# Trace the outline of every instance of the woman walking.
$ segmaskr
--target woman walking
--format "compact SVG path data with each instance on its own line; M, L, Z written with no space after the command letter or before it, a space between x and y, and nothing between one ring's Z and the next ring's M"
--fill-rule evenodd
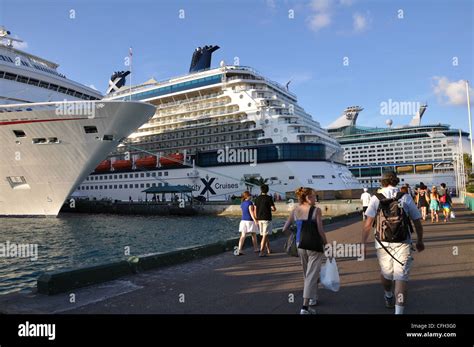
M322 223L322 214L320 209L315 207L316 195L314 189L301 187L295 191L299 203L291 213L283 228L283 232L287 233L292 223L295 222L297 227L296 241L298 248L298 253L302 263L304 279L303 304L299 314L313 314L317 312L311 306L317 305L317 291L319 274L324 252L324 246L327 242ZM318 251L300 248L302 239L302 229L308 227L318 233L321 246Z
M241 234L239 242L238 249L235 255L241 255L245 254L242 251L245 241L246 235L250 234L252 238L253 247L255 252L259 252L256 234L257 230L257 224L256 222L254 206L251 200L251 195L249 191L245 191L242 195L242 201L241 205L242 215L242 219L239 226L239 231Z
M439 208L439 195L436 186L433 186L430 195L430 204L431 218L431 222L434 223L434 218L438 224L439 220L438 212Z
M427 209L429 205L429 197L427 191L427 187L424 185L420 185L420 186L416 200L417 205L421 212L422 218L424 222L426 219Z

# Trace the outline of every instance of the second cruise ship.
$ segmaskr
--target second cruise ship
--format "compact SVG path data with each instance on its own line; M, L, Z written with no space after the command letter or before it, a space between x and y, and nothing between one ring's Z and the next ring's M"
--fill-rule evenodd
M358 193L361 186L345 165L341 146L297 103L297 97L284 86L270 80L250 67L227 65L222 61L219 67L211 68L211 55L219 46L206 46L195 49L188 74L160 82L154 80L132 87L112 88L107 98L111 100L129 99L145 101L157 106L155 115L128 138L115 152L111 153L77 189L74 195L96 199L129 200L146 200L145 190L155 187L174 186L186 186L192 188L194 196L200 196L208 200L227 200L233 195L240 195L244 189L252 189L254 182L265 182L270 186L271 192L284 198L286 194L301 186L313 187L323 197L344 197ZM124 75L119 72L112 76L112 87Z
M446 124L422 124L422 118L428 105L421 105L418 112L413 117L410 124L402 126L392 126L393 120L387 119L387 128L360 126L356 124L358 116L363 109L358 106L348 107L338 119L328 126L328 132L339 141L344 149L344 159L350 167L350 170L365 187L378 187L380 179L385 172L391 171L397 173L402 184L408 184L414 187L422 182L428 186L446 183L451 189L456 186L456 165L462 158L462 153L470 153L469 133L458 129L452 129Z

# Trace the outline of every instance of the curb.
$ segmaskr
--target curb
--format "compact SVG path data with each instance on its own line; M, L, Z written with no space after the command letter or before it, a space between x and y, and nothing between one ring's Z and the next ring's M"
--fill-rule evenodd
M64 270L42 274L37 281L37 289L39 294L52 295L62 293L75 289L114 280L121 277L138 273L145 271L183 263L215 255L232 250L238 245L239 237L236 237L210 244L199 246L195 246L171 252L152 254L135 257L131 257L127 260L85 267L73 270ZM326 218L322 221L324 225L333 223L360 215L360 210L352 213ZM282 227L274 229L271 239L276 239L283 236Z

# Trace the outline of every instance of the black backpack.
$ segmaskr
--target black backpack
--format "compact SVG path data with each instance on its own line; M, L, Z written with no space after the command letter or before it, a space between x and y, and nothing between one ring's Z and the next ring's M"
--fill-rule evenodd
M374 223L377 241L392 242L402 242L408 239L409 236L413 231L410 219L401 204L400 200L406 193L400 192L393 198L386 198L383 194L379 193L375 194L375 195L379 201L379 205Z

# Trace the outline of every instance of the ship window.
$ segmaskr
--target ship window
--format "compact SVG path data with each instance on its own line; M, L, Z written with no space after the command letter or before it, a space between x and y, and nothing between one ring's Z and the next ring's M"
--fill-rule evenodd
M58 143L60 142L57 137L52 137L48 138L48 143Z
M168 176L168 172L164 172L164 176Z
M119 179L122 179L123 176L120 174L119 177Z
M28 84L36 86L38 86L40 81L35 79L30 79L28 83Z
M148 173L147 172L146 177L150 177L150 173Z
M104 188L104 190L107 190L107 185L105 185Z
M141 172L140 177L144 177L144 173L142 173Z
M119 185L119 189L122 189L123 186L121 185Z
M294 179L294 176L289 176L289 179Z
M59 87L59 90L57 90L61 93L66 93L67 91L67 89L63 87Z
M5 73L5 77L4 78L8 80L15 80L17 76L17 75L9 73Z
M140 186L137 184L135 184L135 188L138 188Z
M154 171L151 175L152 177L156 177L156 173Z
M159 171L158 176L162 176L162 172L160 172Z
M112 189L112 185L109 185L109 189Z
M114 185L114 189L117 189L117 185Z
M52 90L57 91L57 89L60 87L54 84L49 84L49 85L48 89Z
M95 126L84 126L84 129L85 133L98 133L97 127Z
M103 137L103 141L112 141L114 140L114 136L112 135L104 135Z
M20 130L13 130L14 133L17 138L26 137L26 135L24 131Z
M149 188L150 186L150 184L148 182L146 185L146 188Z
M32 142L34 143L32 144L42 144L47 143L47 142L46 138L33 138Z
M144 184L142 182L140 185L140 188L144 188Z

